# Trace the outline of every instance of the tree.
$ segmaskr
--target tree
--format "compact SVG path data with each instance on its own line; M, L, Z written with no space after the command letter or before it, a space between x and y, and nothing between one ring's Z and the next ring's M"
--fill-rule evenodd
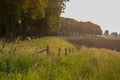
M2 37L6 37L8 39L13 39L19 36L20 34L24 39L27 36L42 36L49 35L55 33L57 33L60 29L60 24L61 18L60 20L60 15L64 9L65 7L65 3L69 0L4 0L0 0L0 29L1 27L0 33L3 33L0 36Z
M60 16L62 12L65 8L65 3L69 0L48 0L48 4L46 5L48 5L46 9L45 10L45 17L43 19L39 20L42 24L41 28L43 28L39 31L47 35L53 34L59 31L60 29L60 27L61 23L60 25L61 20ZM43 30L42 29L44 29L44 33Z
M38 36L36 34L39 29L39 28L34 25L36 20L41 19L45 17L45 10L47 6L48 2L48 0L29 0L27 5L28 5L27 11L23 13L22 13L21 17L22 25L21 23L22 27L22 28L20 32L22 32L22 34L21 34L23 37L24 38L27 36Z
M104 35L107 36L109 35L109 30L105 30Z
M118 37L118 33L117 32L113 32L110 34L114 37Z

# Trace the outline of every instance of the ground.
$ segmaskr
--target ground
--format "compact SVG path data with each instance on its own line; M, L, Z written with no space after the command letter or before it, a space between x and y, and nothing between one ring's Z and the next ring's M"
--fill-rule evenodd
M116 40L102 39L82 39L78 40L67 40L72 43L80 46L83 45L90 47L101 48L109 49L113 50L120 51L120 40Z

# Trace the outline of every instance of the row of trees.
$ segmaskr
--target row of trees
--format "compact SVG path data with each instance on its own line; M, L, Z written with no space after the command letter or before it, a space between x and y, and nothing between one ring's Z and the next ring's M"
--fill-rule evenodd
M67 18L62 18L62 22L61 33L63 35L75 35L86 34L97 35L101 35L102 33L101 27L98 25L91 22L80 22L73 19Z
M112 37L120 37L120 33L114 32L113 31L110 35L109 30L105 30L104 34L107 38L107 36Z
M58 31L60 28L60 15L64 9L65 7L65 3L69 0L0 0L0 37L5 37L7 39L14 39L18 37L18 36L22 36L22 38L25 38L27 36L40 36L49 35L53 33Z

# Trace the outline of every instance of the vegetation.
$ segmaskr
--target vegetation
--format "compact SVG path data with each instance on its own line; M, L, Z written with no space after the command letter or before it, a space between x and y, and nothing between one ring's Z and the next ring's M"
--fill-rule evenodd
M57 35L58 33L64 35L83 35L87 34L92 35L98 35L102 34L102 31L99 25L95 24L91 22L79 22L73 19L67 18L61 18L60 16L61 14L64 10L66 5L64 4L70 0L24 0L17 2L19 1L13 0L12 1L4 0L5 1L0 0L0 38L6 38L6 42L11 40L13 41L19 36L21 36L23 40L24 39L28 36L31 37L39 37L51 35Z
M65 3L69 0L21 0L3 0L5 1L0 0L0 37L4 37L8 40L10 39L14 39L18 37L18 36L22 36L22 38L25 38L27 36L38 36L49 35L56 31L56 27L58 31L59 30L57 26L59 25L60 19L59 21L60 15L64 9L65 7Z
M113 32L112 31L111 36L115 37L119 37L119 36L117 32Z
M70 0L24 0L17 2L19 1L13 0L12 1L4 0L5 1L0 0L0 38L6 38L6 40L4 42L14 41L17 37L21 36L23 41L26 37L33 37L37 38L50 35L70 35L83 35L87 34L92 35L98 35L102 34L102 31L99 25L95 24L91 22L79 22L73 19L68 18L64 18L60 17L61 14L64 10L66 5L65 4Z
M109 30L105 30L104 35L107 36L109 35Z
M64 40L68 40L66 41L71 40L78 40L90 38L92 37L84 36L55 36L58 38Z
M120 76L120 54L117 52L112 51L103 49L99 50L94 48L90 48L82 47L80 51L73 54L70 54L66 56L57 57L50 57L37 55L37 54L35 55L23 53L13 53L15 52L5 53L5 52L1 50L0 57L0 79L3 80L42 80L119 80Z
M102 49L89 48L82 46L79 51L76 48L76 52L65 55L65 52L66 48L75 48L75 46L74 46L65 40L76 39L83 39L91 37L98 38L96 35L101 35L102 33L100 26L91 22L79 22L73 19L67 18L61 18L60 16L62 12L64 12L66 2L70 1L68 0L0 0L0 80L119 80L120 78L120 53L114 51ZM77 37L56 37L58 38L53 37L43 37L43 36L45 36L58 35L70 35L79 36ZM51 56L47 56L45 52L44 52L47 46L49 46L50 50ZM36 38L34 39L26 40L25 41L26 37L32 38ZM109 31L106 31L105 34L106 36L109 35ZM58 56L59 51L57 50L60 50L62 55ZM87 35L87 37L78 37L82 35ZM43 38L38 38L42 36ZM44 53L39 53L42 51ZM22 41L17 41L20 40Z
M37 53L42 50L47 48L45 47L48 46L49 46L51 51L50 52L54 54L54 53L58 53L58 48L61 48L63 50L66 48L73 48L75 47L66 41L62 40L58 38L52 37L45 37L41 38L35 39L29 41L27 40L23 41L13 42L5 45L7 46L3 49L9 51L12 51L10 50L15 48L16 50L16 52L21 53L29 53L30 54Z
M91 22L81 22L83 21L80 22L73 19L67 18L62 18L62 25L61 29L62 27L61 31L61 35L83 35L87 34L92 35L101 35L102 33L102 31L99 25L95 24Z

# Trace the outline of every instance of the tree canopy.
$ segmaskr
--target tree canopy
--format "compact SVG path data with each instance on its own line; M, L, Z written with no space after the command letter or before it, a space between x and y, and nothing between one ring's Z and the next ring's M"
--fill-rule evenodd
M80 22L73 19L67 18L61 18L60 16L62 11L63 13L66 6L65 4L70 0L4 0L0 0L0 37L4 37L9 40L9 39L13 39L13 40L19 36L22 36L23 39L28 36L40 37L43 36L56 34L61 32L65 32L69 35L75 33L75 32L81 34L92 34L99 35L103 32L102 31L99 25L95 24L91 22Z
M84 22L80 21L80 22L70 18L62 18L62 25L61 29L62 27L61 31L63 32L67 35L72 35L73 33L82 34L86 34L97 35L101 35L102 34L102 30L100 26L91 22Z
M69 0L4 0L0 0L0 29L1 37L5 37L9 39L11 38L15 38L19 36L20 34L23 37L30 35L29 36L41 35L51 34L53 32L57 31L58 27L59 29L60 21L60 15L64 9L65 7L65 3Z

